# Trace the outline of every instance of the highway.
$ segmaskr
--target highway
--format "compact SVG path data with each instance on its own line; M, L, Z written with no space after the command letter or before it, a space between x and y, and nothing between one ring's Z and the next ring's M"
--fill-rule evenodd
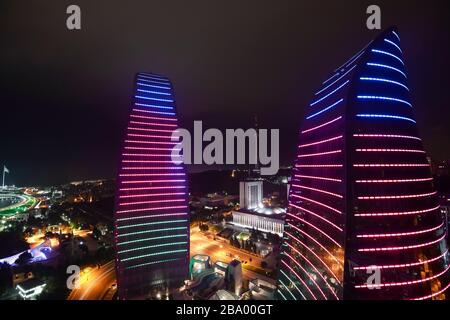
M82 274L80 278L80 288L72 290L67 299L70 300L102 300L106 299L110 300L114 295L116 289L112 289L111 286L116 283L115 265L113 259L107 263L103 265L98 269L94 268L88 272Z

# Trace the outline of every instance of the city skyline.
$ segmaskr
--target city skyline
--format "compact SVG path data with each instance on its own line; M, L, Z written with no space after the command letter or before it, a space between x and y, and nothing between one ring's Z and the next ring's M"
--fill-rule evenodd
M155 7L139 1L134 8L100 7L109 23L107 30L118 30L120 36L103 37L105 26L99 31L95 27L99 6L85 1L79 1L86 13L84 27L76 34L59 27L59 10L65 11L64 4L48 5L31 0L25 13L17 2L6 6L1 12L5 27L0 32L5 40L5 49L0 54L0 66L4 71L0 76L1 104L7 106L1 115L9 120L2 123L3 134L0 143L3 152L0 160L11 170L10 183L17 185L58 185L69 181L98 178L111 178L115 176L115 159L119 153L120 134L108 128L123 126L134 72L144 70L168 75L173 80L180 109L180 127L190 129L194 120L203 120L206 127L229 128L251 128L256 114L261 127L281 129L281 165L288 165L294 158L295 136L306 105L319 74L323 74L351 54L353 47L362 46L379 31L368 31L364 25L366 4L358 3L347 7L331 1L325 4L286 3L278 6L241 4L239 11L218 4L198 5L191 8L166 4ZM383 1L379 4L383 9L382 26L397 25L402 33L412 92L412 100L418 107L416 115L428 153L437 159L450 159L450 149L445 145L450 132L445 120L448 116L446 91L436 94L438 89L449 85L448 78L437 72L448 67L449 50L445 13L439 6L429 6L418 1L405 4ZM33 12L39 9L47 12L48 19L43 22ZM175 21L183 25L183 33L173 27L160 28ZM329 52L329 60L318 63L317 58L323 52ZM195 9L197 19L193 22L185 13ZM189 166L188 171L206 170L208 166ZM53 45L47 46L45 41L39 41L42 33ZM132 22L118 25L119 17ZM145 12L152 12L152 19L144 19ZM106 55L101 47L115 54ZM350 34L352 41L342 42ZM410 17L423 16L419 20ZM321 28L309 28L320 24Z

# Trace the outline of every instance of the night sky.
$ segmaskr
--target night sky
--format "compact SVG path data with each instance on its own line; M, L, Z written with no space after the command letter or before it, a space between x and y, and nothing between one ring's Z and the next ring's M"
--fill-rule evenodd
M258 115L260 127L281 129L281 164L290 164L293 158L304 109L314 92L330 73L377 35L379 31L369 31L365 26L367 5L375 3L381 6L383 29L395 24L400 32L419 129L427 151L435 159L450 159L450 53L449 10L444 5L445 1L298 1L234 1L212 0L193 1L149 0L136 1L90 0L53 1L31 0L1 0L0 6L0 165L5 164L11 171L8 182L21 186L58 184L76 180L115 177L121 134L131 102L133 79L136 72L144 71L167 75L174 84L181 127L190 128L194 120L203 120L204 127L231 128L247 128L252 126L254 116ZM69 31L66 27L66 7L71 4L80 5L82 12L82 31Z

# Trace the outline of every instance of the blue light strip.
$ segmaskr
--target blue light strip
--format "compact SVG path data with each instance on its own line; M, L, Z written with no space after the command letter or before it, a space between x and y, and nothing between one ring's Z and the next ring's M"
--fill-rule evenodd
M171 96L171 94L166 92L152 91L151 90L137 89L137 91L142 92L144 92L154 94L160 95Z
M317 95L321 93L329 88L333 85L340 80L355 68L358 65L355 65L353 66L340 77L327 86L316 93L314 94Z
M337 76L339 76L340 73L338 73L340 72L336 73L328 79L323 82L322 84L325 84L330 81Z
M162 106L154 105L139 103L135 103L136 106L140 106L153 108L164 109L168 109L170 110L174 108L170 106Z
M170 90L172 88L163 86L152 85L143 83L139 83L139 82L136 84L143 86L155 88L162 89Z
M401 41L401 40L398 34L394 31L391 32L396 36L399 41L400 43Z
M402 49L396 44L393 42L387 39L384 39L384 41L394 46L402 53L403 53Z
M169 84L169 81L166 79L158 77L145 75L143 74L139 74L139 76L145 78L157 81L165 82L165 83Z
M376 63L367 63L368 66L373 66L377 67L384 68L396 71L400 73L406 78L407 78L406 74L400 70L394 67L387 65Z
M409 121L415 123L417 122L412 119L405 117L393 115L374 114L357 114L357 117L372 118L383 118L396 119Z
M375 53L377 53L385 55L392 57L396 59L402 63L403 66L404 64L404 63L401 58L400 58L397 56L391 53L384 51L376 49L372 49L371 51Z
M360 77L360 80L367 81L385 82L395 84L403 87L407 90L409 91L409 88L405 85L399 82L391 80L379 78L364 77Z
M151 80L144 78L138 78L138 81L142 81L155 84L161 85L165 85L170 86L170 83L163 82L159 81Z
M325 112L330 109L334 107L340 103L343 102L343 99L340 99L340 100L336 102L324 109L322 109L322 110L318 112L313 114L306 118L308 120L316 116L321 114L321 113Z
M143 99L147 100L151 100L165 102L175 102L171 99L164 99L156 98L141 96L135 96L135 98Z
M326 95L321 98L310 104L310 106L313 106L322 101L336 92L348 84L350 80L347 80L341 85Z
M404 100L396 98L379 96L374 96L358 95L357 98L360 99L377 100L381 100L392 101L401 103L406 104L411 107L412 107L412 104Z

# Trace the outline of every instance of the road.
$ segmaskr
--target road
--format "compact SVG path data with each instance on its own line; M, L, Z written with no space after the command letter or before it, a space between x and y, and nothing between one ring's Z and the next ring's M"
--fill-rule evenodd
M261 257L244 252L230 245L229 243L217 240L213 240L213 236L208 237L194 227L195 228L191 228L190 241L190 250L191 256L198 254L204 254L209 255L213 263L220 261L227 263L231 262L235 258L241 261L247 261L247 263L255 267L260 267L263 260ZM243 268L243 273L244 279L251 280L257 278L272 283L276 282L272 278L262 275L259 273ZM248 261L251 256L252 262Z
M71 290L73 291L69 295L68 300L95 300L112 299L113 293L111 287L116 282L115 265L113 260L103 265L98 269L95 268L86 274L81 276L81 283L80 288Z

